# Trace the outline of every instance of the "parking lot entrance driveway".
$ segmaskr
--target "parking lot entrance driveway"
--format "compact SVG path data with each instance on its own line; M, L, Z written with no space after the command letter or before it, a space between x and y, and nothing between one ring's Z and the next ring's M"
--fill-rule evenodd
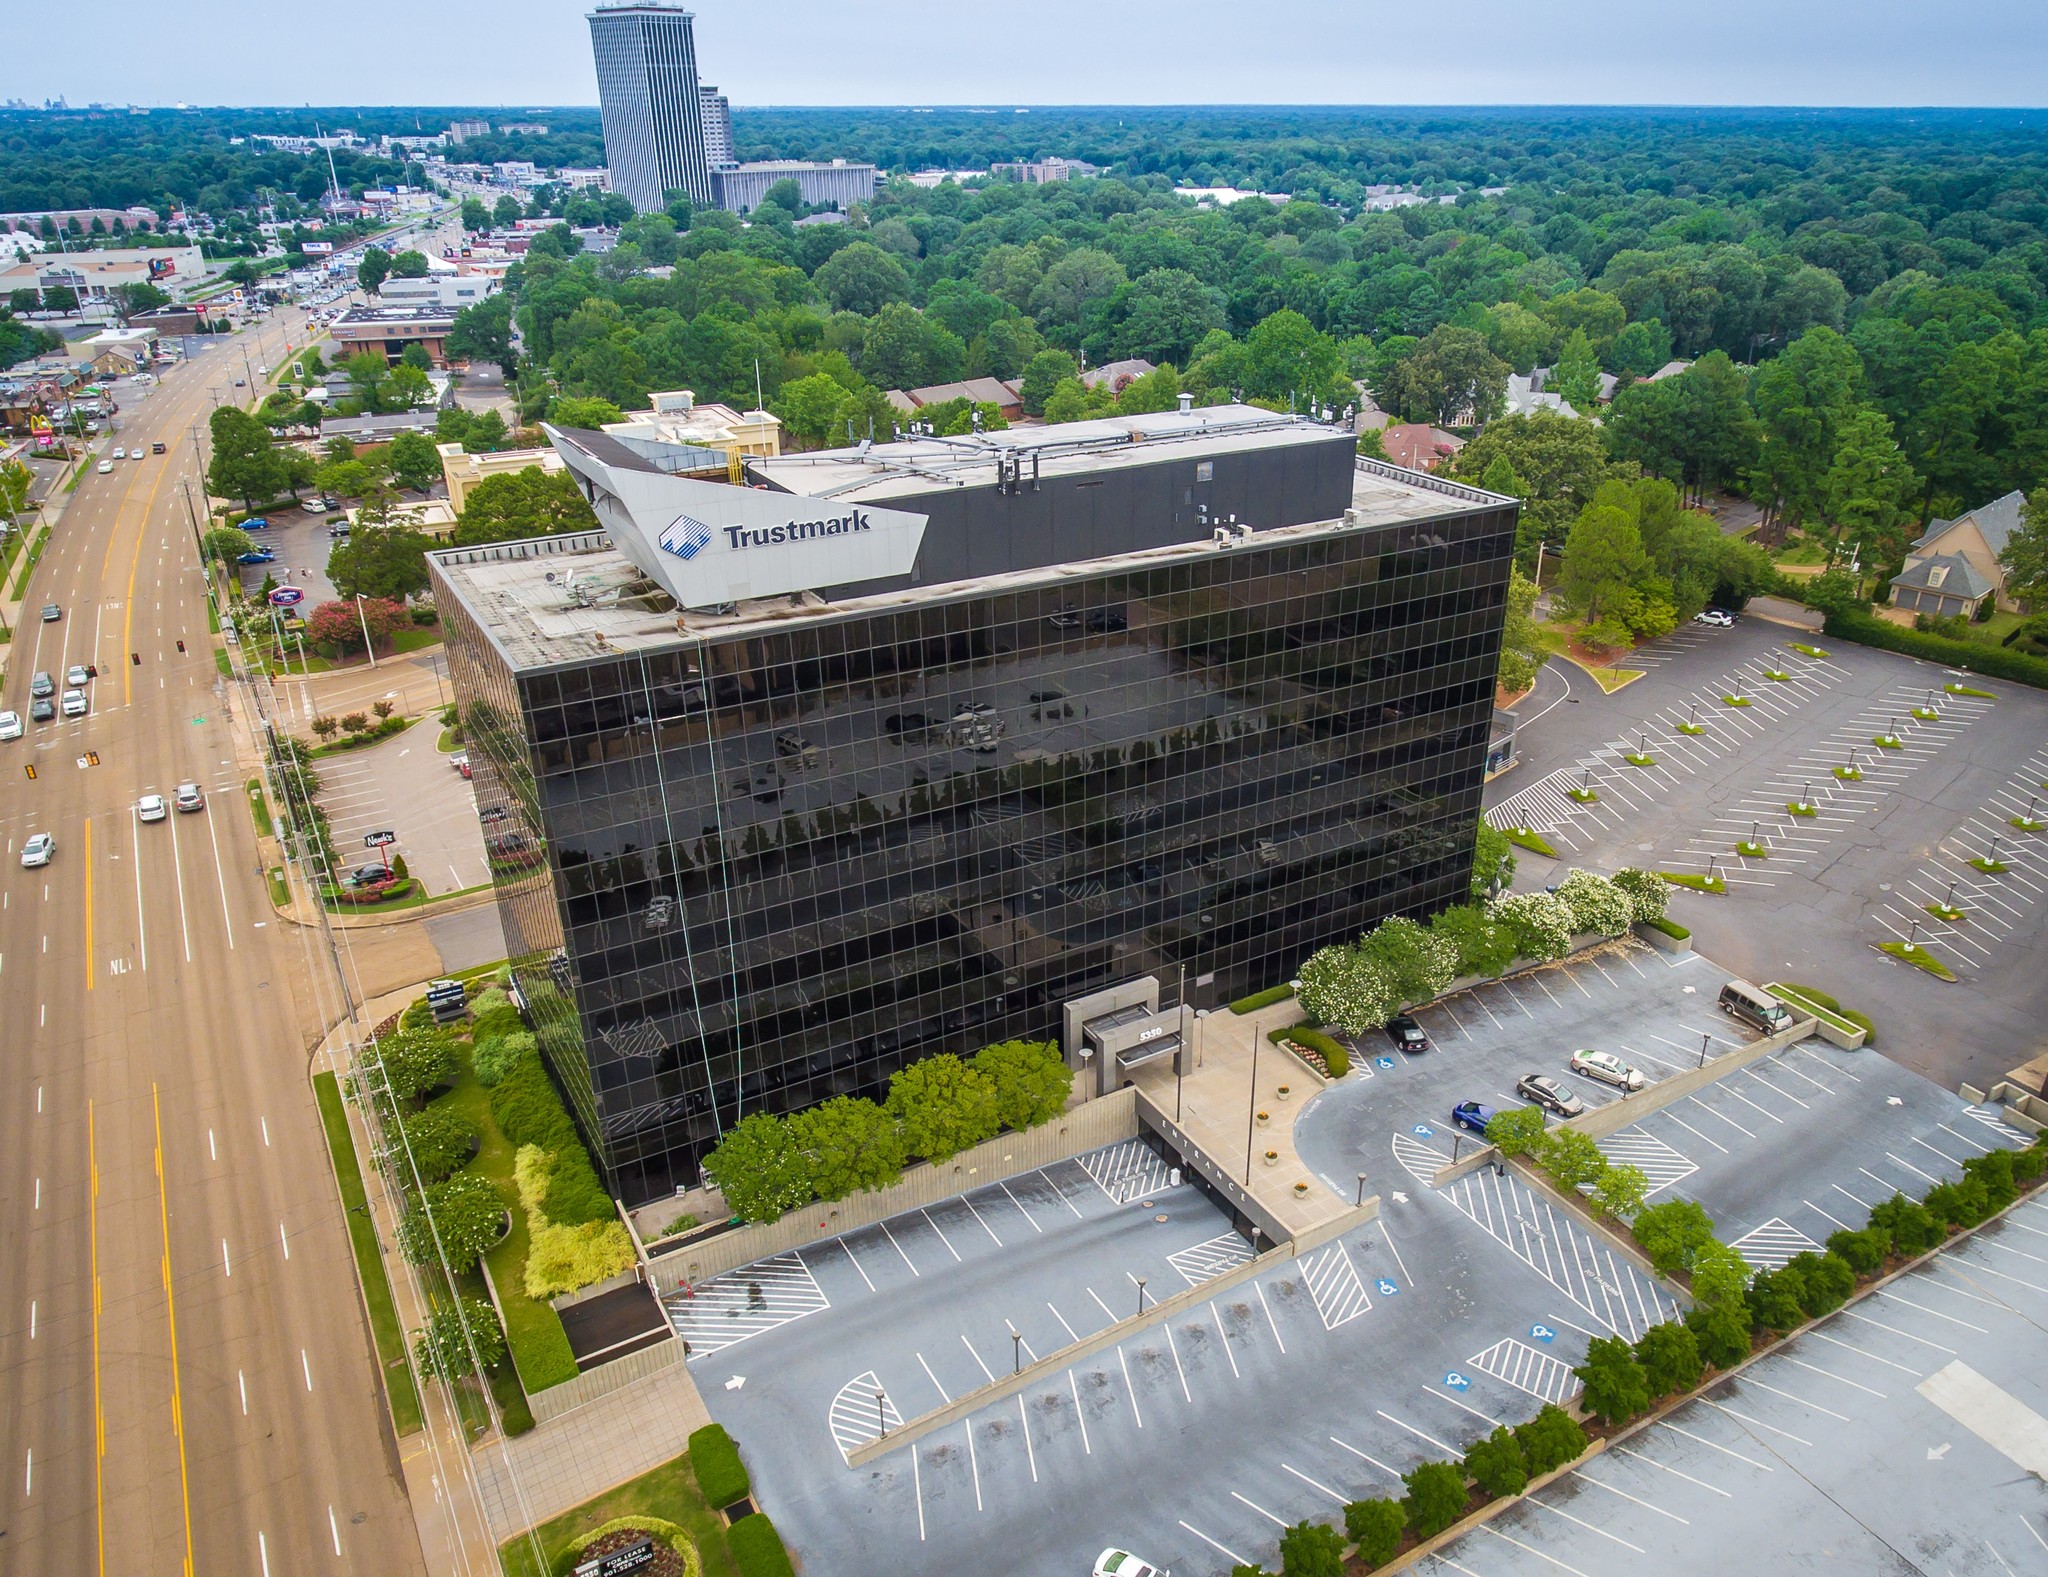
M1346 1500L1400 1493L1399 1477L1421 1461L1457 1456L1480 1436L1572 1394L1588 1339L1659 1318L1656 1289L1625 1290L1619 1267L1594 1260L1583 1230L1531 1219L1522 1242L1546 1240L1593 1279L1609 1282L1611 1321L1575 1305L1537 1249L1510 1253L1451 1201L1415 1184L1382 1201L1383 1219L1203 1299L1199 1288L1247 1259L1250 1250L1202 1193L1168 1184L1163 1161L1135 1142L1089 1155L710 1280L667 1302L703 1396L747 1451L762 1501L812 1574L967 1570L1066 1577L1115 1544L1190 1577L1273 1556L1280 1529L1304 1518L1337 1519ZM1136 1314L1143 1276L1146 1303L1193 1288L1193 1305L857 1470L845 1455L911 1419Z
M329 814L332 839L340 859L351 864L378 858L361 841L368 832L395 830L399 839L389 852L404 855L411 875L422 882L430 893L444 894L484 885L491 879L471 783L450 767L448 756L434 748L438 725L430 715L399 734L362 749L321 758L316 767L322 783L318 798Z

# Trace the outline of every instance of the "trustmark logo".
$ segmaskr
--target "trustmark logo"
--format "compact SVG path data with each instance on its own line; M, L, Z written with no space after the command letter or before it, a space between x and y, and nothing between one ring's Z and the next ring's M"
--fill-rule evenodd
M660 535L659 542L662 549L687 561L692 559L713 541L711 529L687 514L679 514Z

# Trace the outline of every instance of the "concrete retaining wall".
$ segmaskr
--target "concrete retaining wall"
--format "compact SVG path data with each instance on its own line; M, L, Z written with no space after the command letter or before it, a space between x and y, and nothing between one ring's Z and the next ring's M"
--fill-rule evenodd
M672 1337L579 1374L576 1378L529 1395L527 1400L537 1424L550 1422L577 1408L618 1391L680 1362L683 1355L682 1343Z
M1283 1242L1213 1278L1149 1306L1142 1314L1135 1314L1034 1362L1011 1376L1002 1377L907 1422L888 1434L846 1453L849 1467L857 1468L1053 1376L1147 1328L1163 1324L1276 1266L1377 1218L1380 1201L1376 1195L1293 1242Z
M663 1252L658 1244L648 1249L647 1277L658 1297L672 1293L686 1281L697 1281L843 1233L1138 1135L1135 1088L1129 1087L1080 1105L1027 1132L1002 1134L936 1165L924 1162L907 1169L896 1185L831 1202L813 1202L771 1223L740 1227L705 1237L688 1239Z
M1138 1094L1138 1121L1158 1134L1185 1164L1197 1172L1231 1204L1254 1222L1260 1232L1271 1242L1284 1243L1290 1235L1285 1225L1228 1169L1209 1156L1170 1118L1145 1096Z

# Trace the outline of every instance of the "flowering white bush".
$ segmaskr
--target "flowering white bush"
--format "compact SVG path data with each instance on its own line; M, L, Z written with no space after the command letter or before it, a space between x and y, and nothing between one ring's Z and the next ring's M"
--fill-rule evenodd
M1394 996L1400 1005L1425 1002L1439 995L1459 973L1459 954L1456 944L1413 920L1397 916L1384 921L1361 939L1358 951L1387 975Z
M1358 1034L1382 1025L1397 1009L1393 985L1387 973L1361 955L1356 948L1337 946L1320 949L1302 964L1295 994L1304 1011L1323 1024Z
M1555 895L1539 892L1508 894L1494 901L1488 908L1489 916L1514 939L1517 956L1537 960L1561 958L1569 949L1573 926L1572 915L1567 905Z
M1656 872L1641 868L1623 868L1615 873L1611 882L1628 896L1635 922L1650 923L1664 918L1669 892L1669 884Z
M1593 932L1610 937L1626 931L1635 918L1631 897L1613 882L1595 873L1574 869L1559 884L1556 895L1570 910L1574 932Z

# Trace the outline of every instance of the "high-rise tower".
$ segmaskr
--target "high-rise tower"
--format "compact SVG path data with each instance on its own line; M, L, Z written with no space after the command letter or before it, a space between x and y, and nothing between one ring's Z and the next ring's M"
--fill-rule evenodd
M614 4L600 4L589 16L611 190L627 198L640 213L659 210L666 192L681 189L697 204L713 205L715 194L706 151L693 31L693 14L671 0L627 0Z

